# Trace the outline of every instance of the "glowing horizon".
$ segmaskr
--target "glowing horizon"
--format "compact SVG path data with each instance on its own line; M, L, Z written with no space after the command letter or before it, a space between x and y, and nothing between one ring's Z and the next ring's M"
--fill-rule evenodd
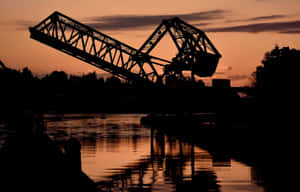
M73 2L69 0L58 3L58 1L49 1L37 2L32 0L21 3L16 0L4 0L0 8L0 38L2 46L0 46L0 59L9 67L16 69L27 67L35 74L47 74L59 69L69 74L81 74L95 71L101 75L103 71L37 42L29 38L28 27L37 24L55 10L59 11L83 23L87 24L108 35L120 41L137 48L144 42L163 18L176 16L204 31L223 56L220 61L217 70L213 78L228 78L232 80L232 86L239 86L247 85L248 79L257 66L261 64L265 52L272 50L277 45L281 47L289 46L296 49L300 49L300 14L296 8L300 6L300 2L293 0L283 2L279 0L266 0L262 1L248 0L242 3L232 0L224 2L220 0L213 0L204 4L190 0L184 2L176 1L159 1L143 2L132 0L126 2L111 2L107 1L101 2L94 0ZM170 58L174 51L170 50L169 41L159 44L158 49L153 51L153 55L165 58Z

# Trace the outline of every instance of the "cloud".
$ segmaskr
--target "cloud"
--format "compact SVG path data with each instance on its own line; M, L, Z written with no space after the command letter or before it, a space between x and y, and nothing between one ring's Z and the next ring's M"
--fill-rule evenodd
M245 80L249 78L249 76L247 75L243 75L237 74L235 75L228 75L228 78L232 80L232 81L236 81Z
M300 27L299 29L293 30L282 31L279 33L286 34L300 34Z
M195 12L183 14L177 14L145 15L124 15L102 16L97 16L85 18L81 22L90 26L97 29L102 30L116 31L138 29L144 29L148 27L158 26L163 19L169 19L175 17L179 17L184 20L188 22L197 21L197 22L201 21L202 22L195 25L200 26L206 26L210 24L210 21L221 19L223 19L229 11L224 10L220 9L207 11L199 12ZM13 21L5 22L0 21L0 27L14 27L18 30L27 30L28 27L36 25L38 22L34 21L24 20L17 20Z
M31 26L35 25L36 24L32 21L26 20L12 20L14 21L9 20L7 21L0 21L0 27L4 27L8 29L24 30L28 30L28 27Z
M220 9L207 11L199 12L195 12L183 14L177 14L145 15L122 15L104 16L100 16L90 17L83 19L83 23L87 24L94 28L101 30L116 31L123 31L137 29L146 29L150 27L157 26L160 24L163 19L167 19L175 17L179 17L183 20L188 22L192 22L193 25L197 27L199 26L206 32L247 32L251 33L268 32L275 32L285 34L300 34L300 20L292 21L265 22L263 23L259 22L260 21L287 18L287 15L273 14L275 15L262 16L254 17L238 20L232 20L230 21L252 22L258 22L255 23L232 26L209 28L208 26L215 23L216 20L223 20L230 16L230 11ZM18 20L13 22L7 23L0 23L1 27L6 26L12 27L13 25L18 30L27 30L29 26L34 26L36 22L25 20ZM227 22L231 20L227 20Z
M252 17L245 19L241 19L231 20L227 20L226 23L242 22L246 22L261 21L272 20L286 18L290 16L287 15L270 15L266 16Z
M212 20L223 19L227 11L223 10L211 10L213 11L197 12L184 14L162 15L120 15L112 16L90 17L86 19L86 20L91 27L98 28L102 30L124 30L142 28L153 26L158 26L163 19L167 19L175 17L179 17L184 20L189 22L194 21L207 21L196 25L202 26L211 24L208 21Z
M216 72L215 73L219 75L227 74L228 73L232 70L232 66L219 66Z
M289 17L286 15L269 15L271 16L266 16L254 17L246 19L245 21L255 21L268 20L279 19Z
M206 23L192 24L195 26L200 26L201 27L210 25L212 23L204 22Z
M18 20L16 21L15 21L14 25L15 25L18 27L15 29L20 30L29 30L27 29L31 26L37 25L32 21L26 20Z
M288 33L298 33L300 29L300 20L295 20L297 21L278 22L260 23L243 25L226 27L212 28L203 29L205 30L203 31L210 32L247 32L251 33L268 32Z

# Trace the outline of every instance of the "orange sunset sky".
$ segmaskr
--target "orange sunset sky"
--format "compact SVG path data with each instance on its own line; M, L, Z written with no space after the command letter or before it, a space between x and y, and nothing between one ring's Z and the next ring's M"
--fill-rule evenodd
M120 41L130 45L138 49L161 21L161 19L176 16L204 31L222 55L214 78L230 78L232 86L241 86L248 85L250 75L261 62L265 52L269 51L277 45L281 47L285 46L300 49L300 0L210 0L206 1L200 0L154 0L148 1L136 0L10 0L0 0L0 58L9 68L20 69L28 67L36 74L42 75L57 70L62 70L70 74L81 74L96 71L99 75L108 76L103 71L31 39L27 28L36 24L56 10L83 23L90 25ZM167 37L157 46L152 55L170 59L175 53L175 47Z

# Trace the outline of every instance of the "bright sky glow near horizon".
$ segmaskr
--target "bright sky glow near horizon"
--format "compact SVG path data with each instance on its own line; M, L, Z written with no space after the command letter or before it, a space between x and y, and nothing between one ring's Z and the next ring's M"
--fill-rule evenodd
M162 19L169 15L178 16L187 22L206 32L212 42L222 55L214 78L230 78L232 86L241 86L249 84L248 79L257 66L261 64L264 54L272 49L277 45L281 47L288 46L292 48L300 49L300 0L211 0L207 1L195 0L187 0L183 1L175 0L154 0L150 1L126 0L45 0L41 1L35 0L0 0L0 58L9 68L21 69L28 66L35 74L45 74L57 70L62 70L70 74L81 74L96 71L100 75L103 71L31 39L29 35L28 27L35 25L53 12L58 11L83 23L91 24L100 31L107 34L120 41L138 48L146 40ZM171 57L173 53L167 40L162 42L153 53L165 58Z

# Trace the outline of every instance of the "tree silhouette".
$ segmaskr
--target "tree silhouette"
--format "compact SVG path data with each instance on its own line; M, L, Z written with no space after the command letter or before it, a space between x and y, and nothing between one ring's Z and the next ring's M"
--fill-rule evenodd
M28 67L24 67L26 68L23 68L22 73L23 80L33 80L34 78L34 77L31 71Z
M300 51L298 50L287 47L279 48L277 45L274 49L266 53L262 62L262 65L257 67L256 71L253 74L254 79L253 83L254 87L254 97L257 104L252 107L253 113L257 114L256 119L262 127L272 129L272 133L279 137L283 133L288 133L288 131L284 132L280 132L281 128L291 128L290 131L294 126L292 121L297 119L295 111L298 109L295 104L299 102L298 94L299 80L298 76L300 63Z
M109 88L120 88L122 83L120 79L118 77L112 76L106 79L106 86Z
M87 74L82 76L82 79L85 81L94 82L98 81L97 80L96 72L91 72L93 73L89 73Z
M55 71L51 73L48 77L49 80L54 81L63 82L68 80L68 78L67 74L63 71Z
M288 91L285 89L293 87L297 85L297 76L299 70L300 60L300 51L295 49L291 49L288 47L279 48L277 45L274 49L266 53L262 62L263 65L257 67L256 71L252 75L254 88L256 88L259 93L274 93L274 92L282 94L282 93Z

